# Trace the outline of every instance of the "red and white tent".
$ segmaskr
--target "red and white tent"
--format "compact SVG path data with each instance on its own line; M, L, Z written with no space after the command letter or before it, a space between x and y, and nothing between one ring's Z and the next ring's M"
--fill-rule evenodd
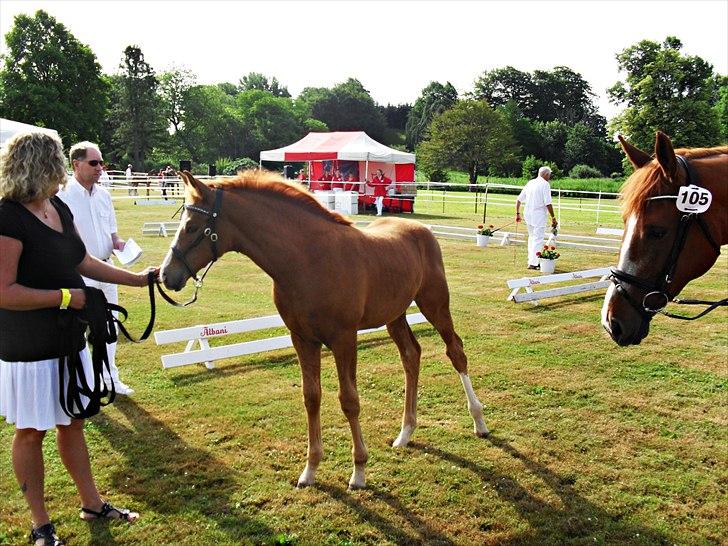
M288 146L273 150L261 151L260 161L293 162L351 161L363 163L360 172L366 178L371 171L377 168L382 168L388 176L397 182L414 182L415 154L400 151L386 146L376 141L360 130L350 132L310 133L300 140ZM310 172L318 174L320 165L314 165Z
M360 130L351 132L310 133L300 140L288 146L273 150L263 151L259 154L261 161L313 161L330 160L373 161L394 164L415 164L415 155L388 147L376 141Z

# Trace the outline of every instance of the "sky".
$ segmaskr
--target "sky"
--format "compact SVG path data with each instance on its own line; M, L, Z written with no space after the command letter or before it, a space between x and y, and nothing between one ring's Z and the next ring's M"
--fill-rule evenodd
M294 97L306 86L331 87L355 76L381 105L413 103L431 81L451 82L461 95L473 90L474 82L485 71L510 65L522 71L549 70L564 65L581 74L592 87L600 113L610 119L624 107L609 103L606 90L626 76L618 70L616 54L643 39L661 42L670 34L682 40L684 54L702 57L720 74L728 75L728 0L684 0L456 1L428 0L307 1L210 1L178 0L12 1L0 0L0 31L3 37L0 53L6 51L4 36L12 28L14 15L43 9L52 15L95 53L104 73L117 73L126 45L139 45L148 63L159 73L174 67L189 68L200 83L236 82L244 75L255 71L278 79Z

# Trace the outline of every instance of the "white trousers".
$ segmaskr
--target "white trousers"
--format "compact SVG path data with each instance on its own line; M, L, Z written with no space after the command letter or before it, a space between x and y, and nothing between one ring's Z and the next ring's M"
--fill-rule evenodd
M542 250L544 243L545 230L546 230L545 224L535 225L527 223L528 236L528 265L534 266L539 265L539 258L535 255Z
M84 281L87 286L101 289L109 303L118 304L118 286L115 284L107 283L98 281L84 277ZM111 374L111 378L116 383L120 382L119 371L115 363L115 357L117 345L115 342L111 344L107 344L107 351L109 363L109 367ZM105 367L103 370L104 381L108 382L109 380L108 374Z
M377 196L375 199L375 203L377 211L377 215L382 215L383 206L383 202L384 196Z

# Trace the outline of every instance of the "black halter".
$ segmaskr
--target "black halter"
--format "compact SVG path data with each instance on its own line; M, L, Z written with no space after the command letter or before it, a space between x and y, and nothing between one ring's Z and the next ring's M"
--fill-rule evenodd
M676 236L671 250L662 272L655 281L646 281L619 269L615 267L611 268L609 279L614 283L616 291L627 300L634 309L639 313L643 320L649 321L655 314L660 313L668 317L684 320L694 320L703 316L718 307L728 305L728 298L714 302L700 300L678 299L670 296L668 288L673 280L679 256L684 248L689 231L693 223L697 223L706 239L718 255L720 255L720 247L711 235L705 222L699 213L684 213L680 219ZM697 315L690 317L672 314L664 310L669 302L690 305L704 305L709 306ZM637 302L623 286L622 281L638 287L646 292L641 303ZM684 167L686 174L686 180L684 185L694 184L691 167L685 158L681 156L676 156L677 161ZM653 200L662 199L676 199L678 195L666 195L649 198Z
M179 303L175 301L163 291L160 280L157 278L157 287L160 294L167 302L178 307L185 307L195 302L197 298L198 290L202 287L204 279L214 262L218 260L219 256L217 244L218 239L218 235L216 231L216 222L221 210L222 197L223 193L222 188L216 188L215 198L213 209L209 211L195 205L183 205L183 209L206 215L208 218L205 228L200 232L195 240L183 251L173 244L171 251L176 258L179 259L193 280L195 285L195 291L192 299L183 304ZM207 265L202 275L198 278L196 274L189 265L186 259L187 254L199 245L204 239L209 237L212 253L212 259Z

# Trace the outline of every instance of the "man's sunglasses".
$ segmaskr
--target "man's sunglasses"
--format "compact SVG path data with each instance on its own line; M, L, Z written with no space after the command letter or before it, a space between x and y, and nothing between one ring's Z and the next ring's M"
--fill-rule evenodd
M90 166L95 167L99 165L103 166L104 165L104 161L102 160L89 160L85 162L87 162ZM81 161L85 161L86 160L79 160Z

